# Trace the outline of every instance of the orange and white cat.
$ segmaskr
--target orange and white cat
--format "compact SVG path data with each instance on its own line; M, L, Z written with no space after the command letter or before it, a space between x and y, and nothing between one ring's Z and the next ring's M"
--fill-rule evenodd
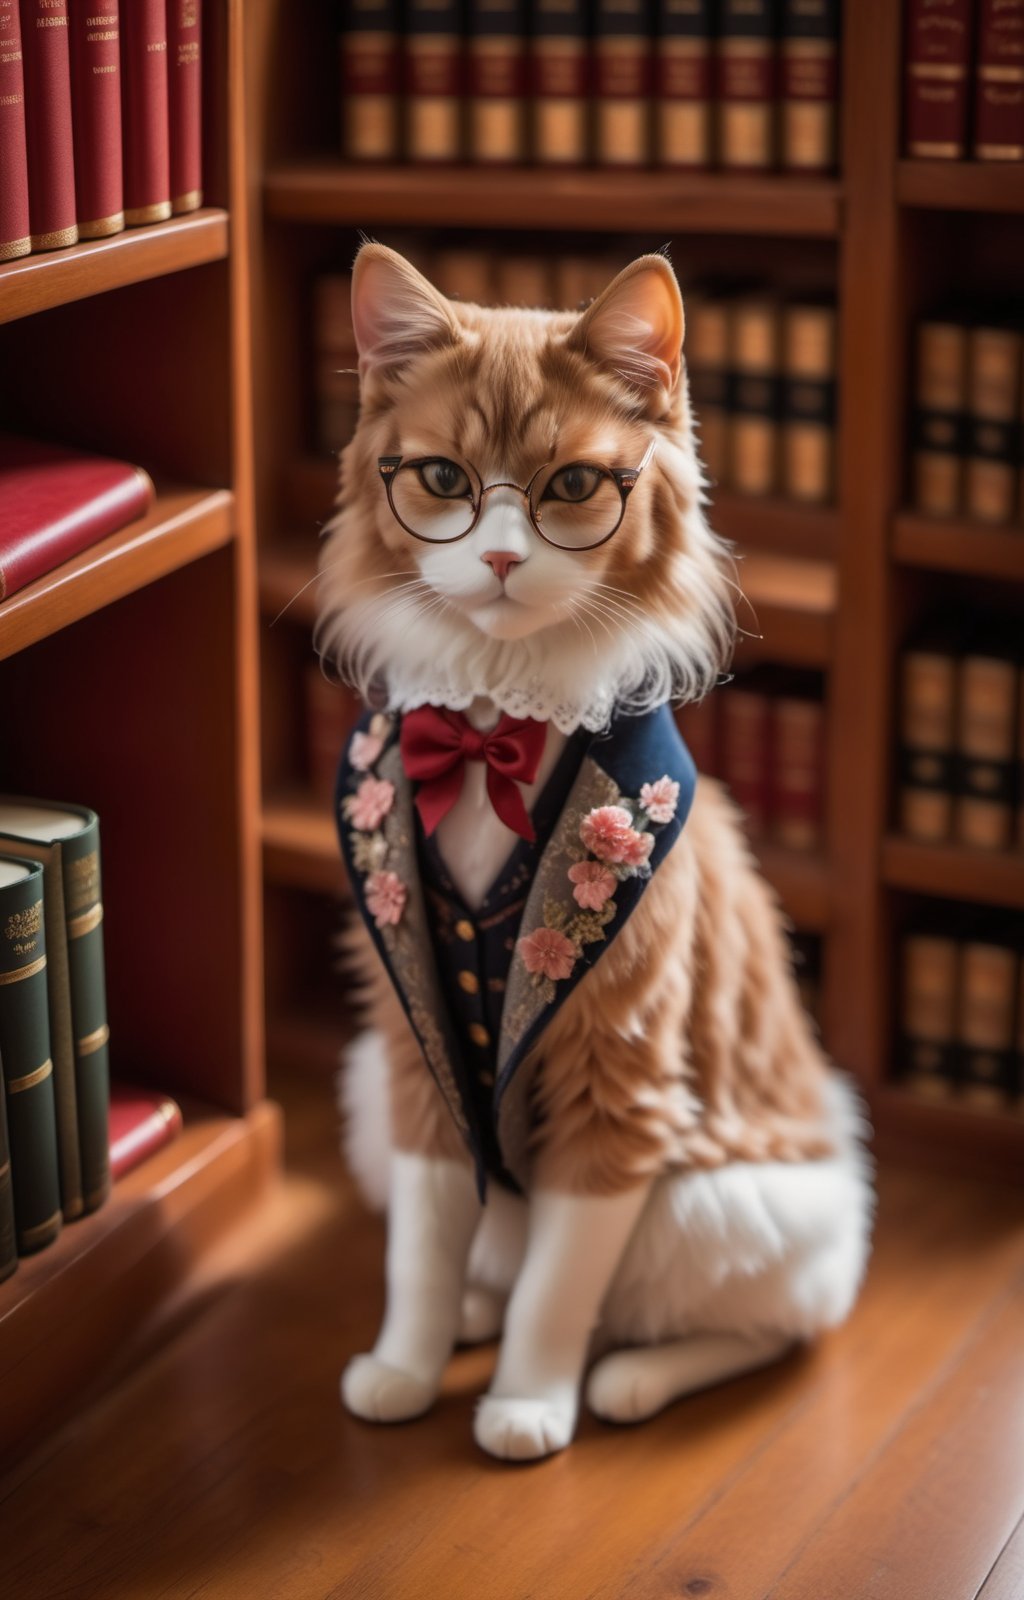
M731 561L703 518L701 475L682 359L683 307L673 270L660 255L637 259L582 313L488 309L448 301L400 255L372 243L355 260L352 307L362 383L360 423L343 456L339 505L321 556L319 649L378 709L348 757L360 786L341 801L369 914L358 952L371 1026L351 1050L342 1084L350 1162L371 1201L388 1206L387 1311L374 1349L351 1359L341 1380L345 1404L362 1418L394 1422L429 1409L456 1339L502 1338L493 1382L476 1410L476 1441L495 1457L537 1459L570 1443L581 1393L599 1417L637 1422L687 1392L766 1363L847 1315L863 1278L873 1203L858 1101L825 1061L797 1000L780 913L752 862L731 804L714 782L700 780L689 816L651 874L605 848L584 872L607 886L609 929L545 904L554 943L527 965L548 1006L525 1055L516 1151L502 1149L518 1181L488 1183L486 1201L447 1081L444 1047L422 995L437 995L415 869L414 810L401 813L399 744L379 754L418 707L461 712L482 740L502 717L543 724L537 770L517 787L530 814L574 738L597 740L591 803L651 832L673 811L679 786L652 769L641 800L626 798L599 767L604 729L645 724L668 701L702 696L727 662L732 642ZM493 808L485 760L467 759L459 793L435 829L440 858L471 918L520 840ZM548 537L562 501L582 501L598 484L623 496L615 535L575 548ZM502 1027L522 1034L534 995L523 972L513 1017L511 976ZM417 504L405 512L384 478L408 461ZM456 539L422 537L428 516L464 518ZM628 917L615 911L611 885L633 896Z

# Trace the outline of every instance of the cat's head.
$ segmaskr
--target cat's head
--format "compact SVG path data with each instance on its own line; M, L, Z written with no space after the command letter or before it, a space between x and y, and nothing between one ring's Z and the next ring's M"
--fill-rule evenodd
M450 302L398 253L369 243L355 259L352 308L361 383L360 423L344 453L337 513L326 534L321 563L318 649L368 697L401 710L426 701L458 707L487 694L505 710L600 728L616 706L641 710L672 697L695 698L713 683L731 648L733 626L725 550L708 530L701 511L701 482L682 366L683 307L675 275L663 256L640 257L582 313L490 309Z

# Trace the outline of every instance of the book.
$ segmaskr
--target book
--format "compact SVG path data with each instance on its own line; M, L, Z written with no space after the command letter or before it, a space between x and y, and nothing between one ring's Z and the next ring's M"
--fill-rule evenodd
M490 305L494 300L490 255L485 249L456 248L435 251L432 272L432 280L448 298L467 303Z
M78 242L75 187L69 38L66 0L21 0L21 21L31 242L34 252L65 247Z
M718 745L721 777L746 816L752 836L764 836L768 832L771 814L772 726L772 705L763 674L752 674L723 691L719 703Z
M934 1098L947 1098L953 1089L955 1074L960 951L956 940L942 933L914 933L904 940L902 950L902 985L900 1023L901 1074L914 1090Z
M1009 848L1014 834L1014 787L1016 778L1017 684L1016 639L1012 631L1003 636L998 623L979 624L977 637L969 644L960 666L956 800L954 810L954 837L962 843L987 851Z
M644 166L651 158L650 104L652 83L651 18L646 0L593 0L593 106L594 160L601 166Z
M202 37L201 0L166 0L169 163L170 198L173 214L187 213L200 208L203 197L202 164Z
M580 311L595 299L612 280L621 266L621 262L599 255L559 255L554 263L555 280L553 298L556 308ZM690 313L688 304L687 312L688 318Z
M782 489L794 499L815 504L831 500L834 492L834 448L836 417L836 320L834 308L809 304L788 306L782 316Z
M523 161L526 153L526 109L527 73L526 0L468 0L467 89L468 158L479 164L505 164Z
M697 293L687 299L684 350L688 377L690 401L695 413L701 457L712 485L727 485L729 480L731 421L730 327L727 301Z
M350 368L339 367L339 359L355 359L333 355L319 356L316 364L317 442L321 452L334 455L352 438L358 420L360 399L358 372Z
M773 696L771 743L773 762L771 777L771 834L778 842L793 849L812 850L820 848L823 841L824 807L823 803L825 719L822 699L794 682L791 693L787 688Z
M963 421L967 397L967 330L956 322L925 322L918 327L913 450L914 501L917 509L934 516L953 516L961 509Z
M980 0L976 69L973 153L976 159L991 161L1024 161L1024 0Z
M957 738L957 658L952 630L937 622L903 653L901 668L901 704L898 761L899 827L907 837L931 843L946 841L952 834L955 753Z
M458 160L462 152L461 127L461 98L463 86L463 62L461 32L461 6L458 0L407 0L404 27L404 78L406 125L406 158L413 162L448 162Z
M38 860L0 856L0 1058L3 1062L5 1113L10 1152L17 1249L23 1255L42 1248L57 1238L62 1226L61 1173L49 1016L46 932L43 910L44 867Z
M496 304L534 309L551 307L553 298L553 289L548 260L544 257L500 253L495 262L494 296Z
M998 1108L1007 1104L1014 1078L1014 1014L1016 995L1017 959L1013 949L999 942L972 939L962 944L960 998L957 1035L960 1084L964 1099L987 1108Z
M770 495L777 487L780 425L780 386L779 311L774 302L761 296L737 299L731 309L731 407L729 484L735 490L754 495Z
M164 1094L116 1082L110 1087L109 1126L109 1155L111 1176L115 1182L156 1151L172 1141L182 1129L183 1121L181 1109L174 1100Z
M0 262L16 259L31 251L28 175L25 117L24 71L19 0L0 0Z
M904 118L906 152L913 157L931 159L961 159L966 155L968 95L972 38L972 0L907 0L905 46L905 95Z
M655 101L654 159L658 166L704 169L712 162L712 133L713 71L712 50L714 15L712 0L657 0L654 91Z
M840 21L840 0L782 0L780 59L780 156L783 169L807 172L827 172L836 165L839 31Z
M710 694L698 703L690 702L676 709L675 718L680 731L693 759L699 775L710 777L716 776L720 769L718 746L718 697Z
M129 226L149 225L171 217L166 0L133 0L124 8L121 19L123 164L125 220Z
M968 343L968 412L965 445L964 509L971 518L990 523L1006 523L1014 517L1017 489L1017 438L1021 383L1021 335L1007 329L982 327L970 331Z
M348 159L356 161L387 161L397 159L400 149L401 36L397 0L348 0L340 40L342 150Z
M356 358L356 350L351 311L352 273L335 273L319 277L314 284L313 299L313 317L314 341L318 351L331 353L346 358Z
M69 0L75 188L79 238L86 239L105 237L121 231L125 225L123 206L119 0L105 0L98 6L94 0Z
M3 1060L0 1054L0 1281L4 1281L17 1269L18 1260L12 1178L5 1098Z
M588 152L588 109L590 86L590 64L588 40L589 8L585 0L533 0L530 22L529 64L529 86L531 105L531 126L530 148L533 160L542 165L579 165L586 160Z
M42 442L0 435L0 499L4 512L0 533L0 601L96 542L145 514L155 497L152 482L141 467Z
M109 1057L104 972L99 825L96 813L85 807L65 806L11 796L0 796L0 850L7 854L42 861L51 1050L55 1081L62 1202L65 1220L98 1207L108 1195L110 1183L107 1118L109 1099Z
M776 101L776 0L721 0L717 45L718 159L721 167L763 171L776 165L775 119Z

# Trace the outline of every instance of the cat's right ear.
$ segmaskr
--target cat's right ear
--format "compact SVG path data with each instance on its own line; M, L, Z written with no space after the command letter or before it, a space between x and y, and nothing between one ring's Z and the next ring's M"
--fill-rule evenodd
M396 371L420 352L459 340L459 328L449 303L402 255L375 242L362 246L354 263L352 286L352 322L359 359L360 380Z

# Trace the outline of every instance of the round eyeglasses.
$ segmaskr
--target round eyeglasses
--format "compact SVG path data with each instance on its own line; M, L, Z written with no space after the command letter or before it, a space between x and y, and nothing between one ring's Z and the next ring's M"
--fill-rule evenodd
M406 532L423 542L450 543L467 537L479 522L486 494L498 488L512 489L524 497L533 527L541 538L556 548L580 551L603 545L616 533L624 517L628 497L653 456L658 441L654 439L636 468L612 468L584 461L542 466L525 487L507 481L483 485L474 469L467 469L446 457L432 456L406 460L401 456L383 456L377 461L392 513Z

